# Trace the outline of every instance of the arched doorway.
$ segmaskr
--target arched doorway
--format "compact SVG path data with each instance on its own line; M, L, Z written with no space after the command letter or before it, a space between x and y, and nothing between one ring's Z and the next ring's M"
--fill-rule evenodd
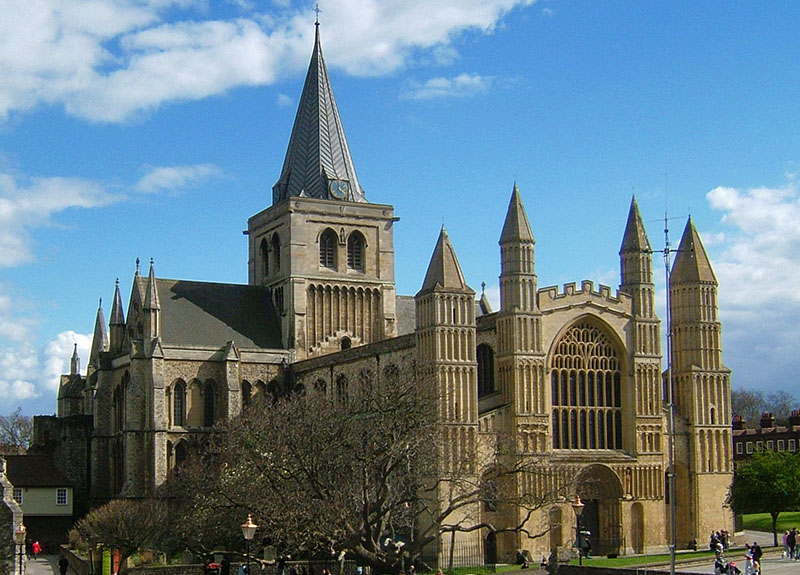
M497 553L497 537L495 532L489 531L485 539L484 550L484 561L486 565L493 565L498 562Z
M592 545L592 552L598 555L619 554L625 545L622 535L621 510L622 487L618 476L607 466L600 464L592 464L581 469L575 480L575 491L585 505L580 521L582 531L589 531L588 536Z

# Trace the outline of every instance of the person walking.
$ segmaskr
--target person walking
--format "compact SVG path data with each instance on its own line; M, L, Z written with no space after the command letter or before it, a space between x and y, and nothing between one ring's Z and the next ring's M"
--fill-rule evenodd
M32 551L34 556L34 560L38 559L38 554L41 553L41 546L37 539L32 545Z
M797 542L797 531L796 527L792 527L792 529L788 533L786 539L788 555L788 559L795 559L795 550Z
M751 548L753 556L754 569L756 574L761 575L761 560L763 552L760 546L755 540Z

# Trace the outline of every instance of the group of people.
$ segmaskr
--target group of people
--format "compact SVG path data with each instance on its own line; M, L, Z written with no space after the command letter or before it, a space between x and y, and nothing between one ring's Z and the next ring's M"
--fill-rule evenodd
M709 549L719 554L728 549L729 545L729 533L725 530L718 531L715 531L710 534L709 543Z
M792 530L786 530L782 537L783 549L782 557L794 560L800 559L800 545L798 539L800 539L800 533L796 527L792 527Z

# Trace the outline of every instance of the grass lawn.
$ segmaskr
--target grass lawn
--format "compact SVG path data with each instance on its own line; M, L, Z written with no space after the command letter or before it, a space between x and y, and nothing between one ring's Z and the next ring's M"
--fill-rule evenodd
M767 513L743 515L743 525L745 529L768 532L772 533L772 517ZM783 512L778 515L777 522L777 529L779 536L786 530L796 527L800 527L800 512L793 511L791 512Z

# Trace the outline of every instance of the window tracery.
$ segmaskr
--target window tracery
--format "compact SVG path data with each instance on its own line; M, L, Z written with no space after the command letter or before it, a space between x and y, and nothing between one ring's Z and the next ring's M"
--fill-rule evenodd
M583 322L572 327L566 332L556 346L552 360L551 381L553 449L622 449L621 367L616 348L600 328L589 322Z

